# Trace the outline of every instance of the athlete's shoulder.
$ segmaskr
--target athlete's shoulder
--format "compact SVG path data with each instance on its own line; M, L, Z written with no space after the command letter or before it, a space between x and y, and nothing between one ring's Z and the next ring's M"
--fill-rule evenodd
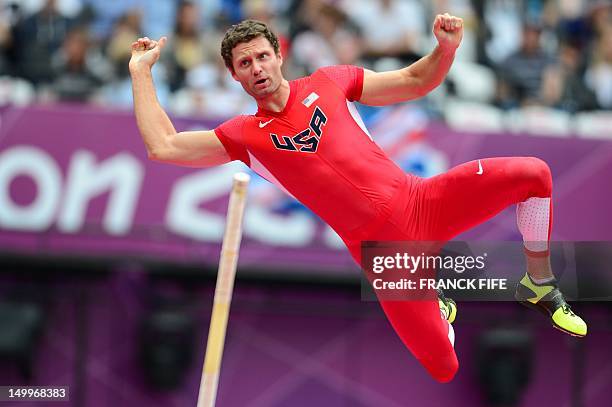
M240 114L229 119L225 122L223 123L231 123L235 125L243 126L244 124L257 119L255 114Z
M358 100L361 96L363 85L364 70L360 67L352 65L334 65L320 68L314 72L312 76L323 76L341 89L348 99L352 101Z
M248 121L254 119L254 115L238 115L225 121L215 128L215 132L218 134L220 133L224 136L235 139L241 138L242 132L245 125Z
M316 70L312 75L321 74L328 76L332 80L342 77L350 77L358 75L363 73L363 68L358 66L352 65L334 65L322 67Z
M335 65L331 66L327 66L319 68L310 74L290 81L298 89L302 88L311 84L317 83L321 81L321 79L334 82L345 82L363 75L363 68L351 65Z
M240 124L244 123L246 121L251 117L254 115L240 114L230 118L223 122L223 124L227 123Z
M312 75L307 75L309 76L298 77L300 78L293 79L290 81L290 85L292 89L299 93L301 91L310 85L311 85L312 81Z

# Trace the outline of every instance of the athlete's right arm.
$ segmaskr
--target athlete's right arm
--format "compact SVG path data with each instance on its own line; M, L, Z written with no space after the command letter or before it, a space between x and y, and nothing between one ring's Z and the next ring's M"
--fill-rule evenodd
M230 161L230 157L214 131L194 131L177 133L171 121L160 105L156 94L151 72L151 68L159 58L161 50L167 41L166 37L162 37L158 42L145 37L139 39L132 44L132 54L129 66L132 82L134 108L137 124L147 150L148 156L152 160L186 166L195 167L204 167L222 164Z

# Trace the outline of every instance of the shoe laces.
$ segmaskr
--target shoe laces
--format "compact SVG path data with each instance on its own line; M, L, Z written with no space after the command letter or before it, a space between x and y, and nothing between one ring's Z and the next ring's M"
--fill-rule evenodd
M571 309L571 308L568 304L564 304L562 307L564 314L568 314L572 316L576 316L575 315Z

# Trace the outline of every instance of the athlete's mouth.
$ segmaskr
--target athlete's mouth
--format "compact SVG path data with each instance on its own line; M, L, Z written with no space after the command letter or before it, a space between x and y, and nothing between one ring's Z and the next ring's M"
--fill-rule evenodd
M265 79L261 79L255 82L256 85L259 85L264 83L267 79L268 78L263 78Z

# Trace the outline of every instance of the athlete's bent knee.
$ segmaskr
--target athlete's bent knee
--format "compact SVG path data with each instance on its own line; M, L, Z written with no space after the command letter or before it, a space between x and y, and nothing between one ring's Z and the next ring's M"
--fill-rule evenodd
M536 157L526 157L524 163L523 169L525 170L524 175L529 181L531 185L530 191L532 196L539 197L547 197L551 196L552 190L552 176L550 168L546 162Z

